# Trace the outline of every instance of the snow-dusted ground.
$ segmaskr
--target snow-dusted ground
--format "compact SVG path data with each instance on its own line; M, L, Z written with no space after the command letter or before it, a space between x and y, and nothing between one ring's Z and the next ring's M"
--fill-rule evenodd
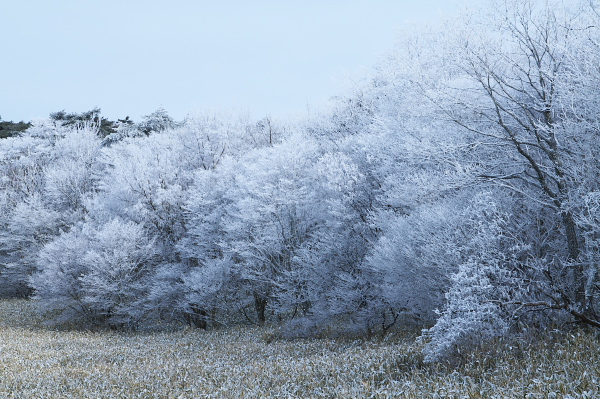
M185 330L150 334L129 334L106 332L53 331L37 326L30 301L2 301L0 305L0 398L259 398L263 397L310 398L467 397L471 398L514 397L598 397L600 377L600 343L589 334L568 335L546 339L533 345L501 344L495 356L472 355L453 369L423 364L419 349L414 346L414 337L389 336L386 340L363 341L335 340L309 340L287 341L273 339L274 330L266 328L235 328L224 331Z

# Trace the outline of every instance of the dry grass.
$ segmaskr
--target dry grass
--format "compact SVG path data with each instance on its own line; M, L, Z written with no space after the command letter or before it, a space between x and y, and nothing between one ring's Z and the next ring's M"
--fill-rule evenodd
M107 332L52 331L37 326L39 321L32 319L31 303L23 301L2 301L0 305L0 398L302 398L499 398L508 397L535 398L600 397L600 344L592 333L551 336L534 344L521 343L499 344L495 355L473 354L467 356L454 368L424 365L413 336L392 336L383 341L303 340L293 342L265 339L271 333L263 329L247 328L207 332L193 330L148 334L126 334Z

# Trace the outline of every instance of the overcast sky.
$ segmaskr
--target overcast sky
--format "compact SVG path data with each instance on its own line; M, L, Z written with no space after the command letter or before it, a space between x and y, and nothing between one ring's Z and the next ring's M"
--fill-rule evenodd
M13 0L2 3L0 26L0 118L16 121L44 117L54 111L82 112L100 106L103 115L111 119L123 118L128 115L136 121L162 106L177 120L197 108L223 108L249 111L253 117L298 115L340 93L349 77L359 77L364 69L374 65L378 57L392 46L398 29L413 21L433 22L443 14L454 12L462 0L200 0Z

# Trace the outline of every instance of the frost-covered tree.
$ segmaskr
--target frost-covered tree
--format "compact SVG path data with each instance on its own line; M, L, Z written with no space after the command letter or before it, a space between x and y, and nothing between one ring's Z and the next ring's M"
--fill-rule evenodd
M150 114L143 117L141 122L136 125L136 129L143 134L148 135L153 132L160 132L174 128L177 124L164 108L160 107L160 108Z
M174 128L153 132L149 136L127 138L113 143L104 150L104 162L108 165L101 178L100 191L94 200L90 216L102 218L106 215L114 215L141 224L148 235L156 239L155 244L159 249L161 260L154 269L155 279L151 285L146 302L142 305L157 317L191 321L199 311L196 302L186 302L189 286L185 282L185 276L198 276L197 271L191 271L200 261L209 260L202 254L190 255L199 244L191 243L190 236L198 225L189 222L188 204L190 200L190 190L196 186L194 206L211 206L205 202L218 185L197 188L217 174L224 159L238 157L258 146L270 145L266 139L259 140L255 128L246 118L232 113L197 112L188 116L185 121ZM213 247L217 245L218 235L206 235L201 239ZM216 232L219 228L218 220L210 220L210 230Z
M37 192L26 198L11 210L9 221L0 235L0 239L3 254L2 258L3 262L0 278L2 279L2 295L12 297L28 297L31 293L27 278L35 272L38 253L42 246L56 237L64 225L61 221L61 214L46 205Z
M236 161L232 159L226 160L215 170L200 169L196 172L194 184L190 189L190 195L185 205L187 222L187 231L176 247L180 251L184 268L179 267L179 272L173 273L171 266L156 288L161 293L157 296L170 297L173 302L172 308L178 308L191 324L207 325L209 313L212 320L224 324L226 318L239 310L243 311L241 303L245 303L245 296L240 283L241 279L225 249L228 238L223 221L233 200L234 182ZM173 290L175 280L182 285Z
M527 288L520 286L518 272L519 257L526 253L528 248L519 246L510 235L515 226L511 229L510 210L497 203L499 191L478 194L467 202L468 206L462 210L458 216L462 221L461 226L465 233L457 242L455 260L459 265L457 270L450 274L451 284L445 295L446 301L434 326L424 334L431 339L425 348L426 360L436 360L453 355L461 349L479 345L487 339L504 335L508 331L518 312L512 313L517 308L509 303L531 299Z
M324 153L317 161L314 168L314 187L321 202L321 215L323 227L315 234L308 251L302 253L303 258L312 273L308 282L306 292L311 307L310 312L302 323L308 322L307 326L318 331L331 331L369 333L377 317L381 316L380 299L374 283L375 275L365 262L365 257L369 252L376 235L371 226L371 216L375 208L373 186L378 183L371 179L359 159L353 157L344 150Z
M64 125L58 122L48 121L36 121L26 133L3 142L0 150L3 154L2 167L4 174L2 189L2 221L3 227L0 239L3 266L0 276L3 280L3 295L28 296L31 292L27 285L28 278L36 268L36 255L42 246L59 234L60 230L67 230L78 221L82 219L85 212L84 200L95 191L95 175L100 169L98 158L100 147L100 140L97 135L97 125Z
M2 279L1 290L1 296L27 296L31 293L27 285L27 281L22 279L23 275L29 274L35 267L35 254L39 247L57 233L58 214L50 215L41 196L44 185L44 166L48 161L45 156L51 149L48 144L30 136L18 137L4 139L0 148L2 155L0 166L2 170L2 175L0 195L0 219L1 223L0 238L0 275Z
M462 221L458 216L465 197L458 197L448 201L423 206L405 215L392 215L388 212L381 213L380 217L386 216L389 218L386 223L380 222L382 233L368 257L369 266L381 276L378 282L382 295L395 317L402 315L406 321L413 320L418 323L431 322L437 318L433 310L444 304L444 293L449 285L448 277L455 269L460 260L460 254L456 250L456 246L464 236L461 233Z
M468 22L456 31L424 45L416 39L406 46L415 75L408 80L438 111L437 119L446 121L452 131L462 132L461 140L471 153L464 152L458 160L467 165L471 174L470 185L484 191L491 183L496 186L494 202L509 215L508 222L499 224L495 239L468 257L454 274L444 310L433 331L428 358L434 359L465 338L478 340L513 330L521 323L532 326L556 322L566 317L598 327L596 298L590 278L594 269L587 255L588 232L578 220L585 220L587 193L596 189L599 169L596 160L598 123L596 107L599 74L597 68L597 29L591 19L596 18L584 2L550 2L546 3L501 1L492 3L493 13L468 17ZM502 243L503 251L492 250L497 240ZM481 204L478 211L486 215L486 207ZM462 248L469 247L469 240L462 240ZM485 221L492 227L495 223L493 219Z
M488 165L489 171L482 177L498 181L516 191L544 203L549 217L541 222L558 223L562 237L550 243L539 256L550 265L548 287L553 298L552 305L562 307L579 321L597 323L593 304L586 301L585 284L587 267L581 262L584 240L575 216L580 212L580 193L596 187L599 171L594 155L598 146L598 113L587 103L580 103L583 97L596 98L600 76L593 65L597 63L597 29L591 26L586 10L573 10L561 3L539 6L533 3L512 3L496 26L497 31L504 33L501 40L490 38L484 43L486 50L477 44L465 48L465 76L473 82L480 105L468 104L479 117L477 122L463 116L454 118L456 122L488 138L498 150L500 162ZM551 257L563 259L558 262L550 262Z
M229 159L213 172L201 171L198 175L187 206L189 213L188 235L182 242L182 248L189 260L197 265L184 280L194 293L195 306L224 307L244 312L251 307L258 323L266 321L268 313L273 312L284 318L302 316L307 323L320 328L338 316L355 314L366 307L360 289L365 276L359 269L367 250L365 232L369 231L367 217L361 202L366 198L369 185L352 158L340 152L327 152L314 137L295 135L278 144L253 151L237 159ZM218 275L218 282L201 281Z
M106 118L101 116L101 109L97 107L92 110L80 113L68 113L63 110L56 112L50 114L50 120L55 121L64 126L74 126L94 125L96 128L96 134L103 138L114 133L118 124L109 120Z
M279 286L286 284L284 276L293 269L297 253L310 237L311 231L319 226L319 212L313 209L318 203L310 181L309 171L318 153L314 144L301 138L296 138L279 145L254 151L227 166L229 177L225 176L223 182L231 182L225 191L221 188L223 209L206 209L206 203L190 204L196 212L210 211L209 215L198 213L193 217L192 222L200 223L199 227L207 232L204 217L208 216L221 225L220 247L211 249L201 242L195 245L204 247L203 253L211 252L230 259L243 283L243 287L255 309L258 321L262 323L266 320L266 305L276 299ZM201 237L197 228L192 233L201 240L211 239L211 235Z
M130 138L114 144L104 151L104 163L108 165L102 178L101 192L97 202L109 212L128 218L144 225L165 242L176 243L183 235L185 228L185 217L183 211L183 204L186 200L188 189L194 181L196 170L213 170L225 156L238 154L252 147L246 140L249 123L243 118L236 118L232 115L222 115L207 113L198 113L188 117L180 127L155 132L147 137Z
M145 318L144 308L139 303L143 301L151 283L150 279L157 253L153 240L147 236L142 226L133 222L126 222L119 219L113 219L100 226L89 223L82 224L68 233L64 233L41 250L38 261L40 272L31 277L31 284L35 290L35 299L41 302L42 309L55 317L54 323L82 323L86 326L109 326L113 328L133 328Z

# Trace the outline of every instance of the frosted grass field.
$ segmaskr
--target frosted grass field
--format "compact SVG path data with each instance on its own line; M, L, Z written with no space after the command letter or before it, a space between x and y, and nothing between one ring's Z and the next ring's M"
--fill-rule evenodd
M424 365L413 335L391 335L386 340L358 341L328 339L289 341L272 339L273 330L248 327L209 332L187 329L179 331L149 334L137 333L54 331L41 327L33 314L32 304L25 301L2 301L0 305L0 398L320 398L493 398L516 397L535 398L600 397L600 340L589 332L548 338L534 345L499 345L495 355L471 354L456 368Z

